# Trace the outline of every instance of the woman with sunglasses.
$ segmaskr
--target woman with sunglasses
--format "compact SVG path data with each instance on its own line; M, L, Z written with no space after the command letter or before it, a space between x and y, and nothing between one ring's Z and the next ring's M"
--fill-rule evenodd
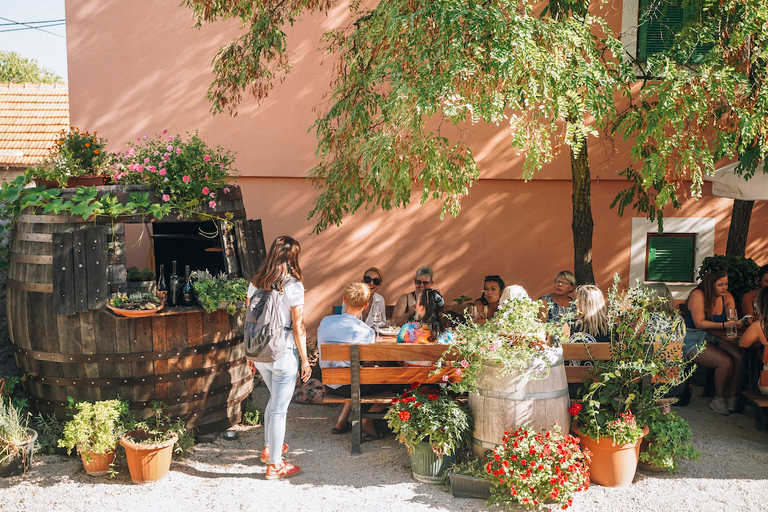
M475 301L474 306L473 319L475 323L482 324L494 317L498 308L502 292L505 288L505 282L497 275L489 275L484 277L484 285L482 297Z
M433 281L433 272L431 268L427 266L422 266L417 271L414 280L415 291L401 295L395 305L392 316L393 322L397 325L402 325L418 318L416 310L417 297L425 290L431 288Z
M387 325L385 300L377 292L383 282L383 273L378 267L371 267L366 270L362 281L370 288L371 295L368 303L362 312L362 318L365 318L364 322L371 327L376 328L382 328ZM346 303L342 304L342 313L346 312Z

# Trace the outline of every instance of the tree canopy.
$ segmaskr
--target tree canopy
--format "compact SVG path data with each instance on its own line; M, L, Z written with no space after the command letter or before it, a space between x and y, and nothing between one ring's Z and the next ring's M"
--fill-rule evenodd
M42 83L57 84L64 83L64 80L54 72L46 68L39 66L37 60L25 58L17 52L7 51L0 51L0 82L9 83Z

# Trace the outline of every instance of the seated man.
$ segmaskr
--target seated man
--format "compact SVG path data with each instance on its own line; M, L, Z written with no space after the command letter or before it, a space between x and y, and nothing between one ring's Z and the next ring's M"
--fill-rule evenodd
M370 288L362 282L353 282L347 286L343 300L345 307L345 312L340 315L327 316L321 322L317 332L318 348L323 343L374 343L376 338L375 331L358 318L367 304L370 296ZM336 427L331 431L335 434L341 434L349 431L351 427L348 418L351 408L351 403L346 403L337 421ZM363 441L380 439L384 436L376 430L371 419L362 419ZM351 397L351 385L326 385L327 393L345 397ZM360 396L364 396L388 390L388 386L366 385L360 385ZM336 368L349 367L349 362L343 361L324 361L320 352L320 364L322 368ZM374 404L369 411L374 412L382 411L385 407L381 404Z

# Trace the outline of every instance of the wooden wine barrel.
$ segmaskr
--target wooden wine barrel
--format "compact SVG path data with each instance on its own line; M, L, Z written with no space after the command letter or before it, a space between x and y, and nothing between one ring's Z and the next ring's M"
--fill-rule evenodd
M564 435L569 432L570 424L568 387L562 355L550 367L549 375L541 379L544 373L535 371L518 371L511 374L501 374L497 367L487 366L483 369L478 379L478 392L469 394L469 407L475 421L472 443L473 452L479 455L501 444L505 430L516 429L518 425L529 426L537 430L551 427L554 422L558 422Z
M39 411L65 419L68 396L76 401L121 398L128 401L139 417L149 416L152 401L161 401L171 407L171 415L182 417L201 433L224 429L240 421L240 404L251 392L253 380L244 355L243 340L244 313L231 316L222 311L207 313L198 307L168 308L149 318L121 318L105 308L111 290L125 282L124 222L148 221L139 217L112 219L92 218L86 221L79 217L66 215L41 215L29 209L19 217L12 233L6 294L8 328L17 363L22 372L36 374L29 381L29 391ZM217 208L234 213L236 229L221 234L227 268L235 273L241 269L257 267L264 252L260 221L247 221L238 188L237 197L220 201ZM130 192L147 190L139 186L99 187L99 194L111 193L125 201ZM183 222L187 219L173 218L162 222ZM253 243L261 236L261 245ZM75 192L64 190L63 196Z

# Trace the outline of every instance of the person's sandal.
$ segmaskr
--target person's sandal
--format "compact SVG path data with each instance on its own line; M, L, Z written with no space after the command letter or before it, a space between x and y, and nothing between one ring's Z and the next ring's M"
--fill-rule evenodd
M269 462L269 455L270 457L269 449L268 447L264 447L261 454L261 462L265 464ZM282 454L284 454L289 450L289 446L287 444L283 444L282 447Z
M301 467L283 461L280 466L269 464L267 467L265 479L268 480L274 480L284 478L288 478L299 474L301 471Z
M351 429L351 422L347 421L345 426L341 428L338 428L334 427L331 432L336 435L343 434L349 432Z

